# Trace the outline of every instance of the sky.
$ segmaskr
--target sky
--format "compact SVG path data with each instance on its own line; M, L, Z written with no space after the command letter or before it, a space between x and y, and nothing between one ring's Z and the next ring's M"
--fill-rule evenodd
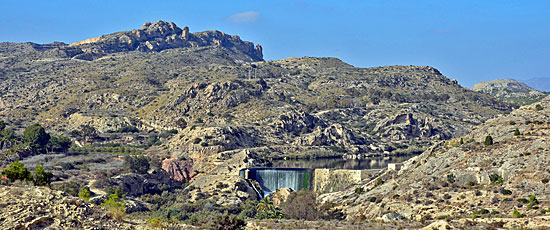
M477 82L506 78L522 80L537 78L550 81L549 65L550 55L550 0L463 0L459 1L441 0L361 0L265 1L186 1L94 0L62 1L58 0L40 1L3 0L0 6L0 41L48 43L55 41L70 43L110 33L141 28L143 23L162 20L175 22L179 27L189 26L191 32L210 30L219 30L262 45L265 60L275 60L290 57L312 56L317 57L336 57L357 67L369 67L391 65L409 65L432 66L449 78L457 79L463 86L470 87Z

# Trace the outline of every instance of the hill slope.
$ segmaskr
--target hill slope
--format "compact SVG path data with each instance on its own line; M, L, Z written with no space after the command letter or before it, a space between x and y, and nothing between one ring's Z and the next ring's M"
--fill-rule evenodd
M473 92L474 91L486 93L505 102L520 105L526 105L538 101L546 96L548 94L534 89L525 84L526 83L519 82L513 79L499 79L492 81L476 83L472 88Z
M523 107L509 114L492 119L477 127L470 133L462 137L436 144L420 155L407 161L399 172L387 172L382 178L383 183L367 182L360 186L369 192L361 194L354 193L355 187L344 192L325 194L322 199L340 204L348 214L348 218L375 218L388 214L384 218L407 218L431 222L433 219L449 217L454 225L463 226L472 215L480 218L479 223L487 222L513 228L523 226L524 220L514 220L513 210L517 210L529 218L530 227L547 225L550 217L541 214L540 209L548 209L550 198L546 190L550 176L547 170L550 163L550 127L548 121L550 114L550 96L537 103ZM487 136L491 136L495 144L483 145ZM460 144L460 138L465 144ZM519 129L519 134L514 132Z
M177 28L174 24L160 21L152 24L146 23L142 29L112 34L70 45L59 43L43 45L28 43L0 43L0 118L19 131L33 123L40 123L53 133L71 136L81 148L79 153L96 154L101 158L115 151L126 153L142 152L157 160L155 164L171 172L186 172L171 177L181 180L192 180L197 194L209 196L224 196L220 202L229 201L232 206L242 201L241 197L216 193L217 182L239 183L238 169L264 163L266 159L294 156L306 157L356 155L366 156L418 153L435 142L466 134L472 127L500 114L511 112L512 106L487 95L467 89L447 78L434 68L422 66L390 66L359 69L334 58L290 58L274 61L261 61L261 49L221 32L204 32L182 35L186 30ZM101 172L110 170L107 175L120 174L122 158L108 168L93 166L70 174L60 169L60 178L76 178L80 180L92 180ZM91 126L98 134L84 137L83 133L90 133ZM52 169L64 168L52 161Z

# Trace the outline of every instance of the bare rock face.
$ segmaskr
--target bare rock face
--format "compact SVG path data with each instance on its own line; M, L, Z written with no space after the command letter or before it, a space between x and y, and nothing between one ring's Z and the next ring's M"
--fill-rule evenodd
M160 21L152 23L148 22L143 25L141 29L115 33L74 43L67 47L61 47L60 50L74 50L78 51L65 52L68 56L84 60L94 60L106 54L111 53L123 52L136 50L144 52L157 51L174 48L211 46L214 45L226 48L234 52L242 53L249 57L245 61L259 61L263 60L262 48L258 45L254 46L253 42L243 41L236 35L228 35L219 31L208 31L191 34L187 26L182 29L172 22ZM74 55L69 54L74 53Z
M195 174L193 170L193 161L191 160L178 160L174 158L168 158L170 159L165 159L162 163L162 168L169 174L171 179L178 181L189 181L194 175Z

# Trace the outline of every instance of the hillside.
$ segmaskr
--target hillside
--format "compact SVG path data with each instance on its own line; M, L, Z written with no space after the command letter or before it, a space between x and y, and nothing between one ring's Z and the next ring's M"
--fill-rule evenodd
M468 134L471 128L501 114L509 113L514 106L499 101L488 95L464 88L431 66L393 66L358 68L334 58L296 57L279 60L264 61L261 48L232 35L216 31L189 33L172 23L160 21L146 24L141 29L111 34L71 44L0 43L0 118L19 135L31 124L40 122L51 134L69 136L75 144L64 153L36 154L16 145L22 138L13 138L2 147L0 166L5 166L20 157L28 168L40 163L57 177L53 185L58 188L87 186L99 192L121 188L127 195L156 205L155 211L166 214L164 204L178 208L182 202L206 201L219 207L237 207L257 194L237 175L240 169L257 165L266 165L273 159L288 157L357 157L417 154L434 143ZM151 169L132 173L124 157L143 155L150 161ZM181 185L188 182L192 184L182 190ZM167 198L174 199L169 202L160 202Z
M471 224L480 227L503 227L508 228L548 226L550 218L545 214L550 205L550 198L546 190L550 176L547 170L550 162L549 145L550 124L547 120L550 116L550 96L537 103L523 107L509 114L492 119L474 128L472 132L464 136L436 144L420 155L405 162L399 172L388 171L379 181L368 182L343 192L322 195L322 200L341 204L350 219L365 219L378 218L389 220L409 219L430 223L440 219L450 220L449 225L461 228L471 228ZM484 144L487 135L493 138L493 144L488 145ZM366 193L356 193L358 187L363 187ZM522 215L526 218L516 218ZM514 214L515 209L520 213Z
M482 92L490 95L502 101L513 104L520 105L525 105L533 103L538 101L545 97L548 94L534 89L525 84L526 83L519 82L513 79L498 79L498 80L476 83L472 88L473 91Z

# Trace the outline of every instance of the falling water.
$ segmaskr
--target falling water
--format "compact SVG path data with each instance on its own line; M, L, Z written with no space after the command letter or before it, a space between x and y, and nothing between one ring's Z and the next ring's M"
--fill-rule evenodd
M310 173L308 169L298 168L251 168L248 175L249 179L255 180L260 184L262 189L266 195L277 190L281 188L290 188L296 191L303 189L308 189L310 181Z

